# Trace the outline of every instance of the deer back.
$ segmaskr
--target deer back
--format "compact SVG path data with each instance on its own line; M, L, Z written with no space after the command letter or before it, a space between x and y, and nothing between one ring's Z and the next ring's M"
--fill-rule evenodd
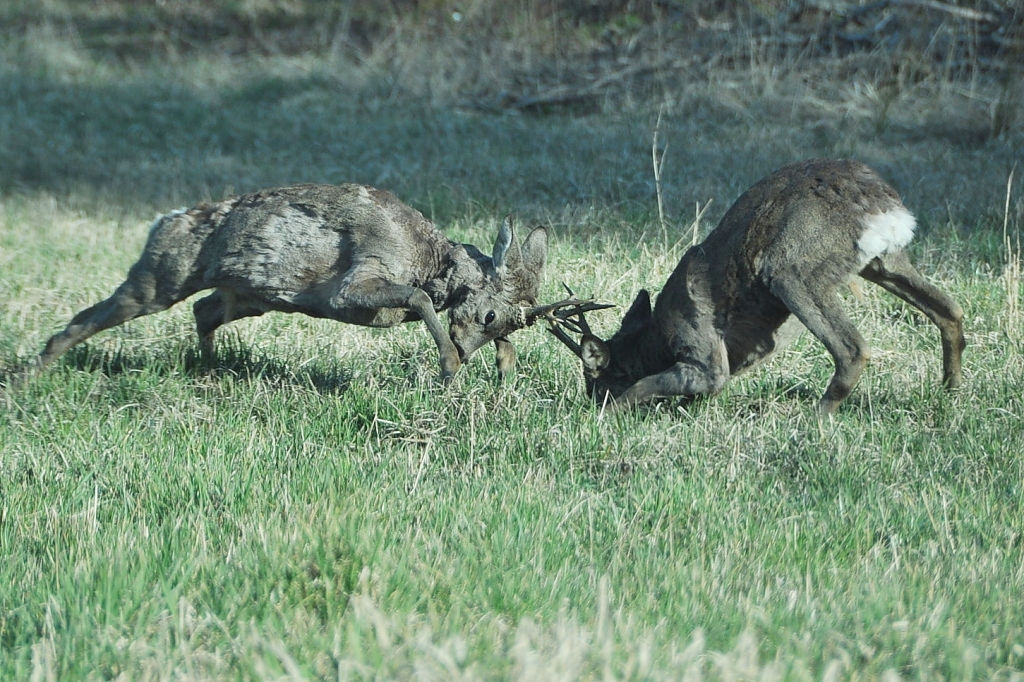
M418 286L438 276L447 266L452 245L427 219L386 191L359 185L299 185L264 190L230 200L231 204L220 225L210 236L202 258L204 287L231 286L284 303L316 305L315 294L329 296L348 276L368 278L374 275L398 284Z

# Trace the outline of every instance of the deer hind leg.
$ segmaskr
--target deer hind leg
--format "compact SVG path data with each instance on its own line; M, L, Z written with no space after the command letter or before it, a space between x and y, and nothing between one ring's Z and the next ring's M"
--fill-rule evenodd
M834 359L835 372L825 392L819 402L819 411L824 414L832 414L850 393L860 376L870 357L868 346L859 332L842 309L834 288L817 289L806 283L797 273L790 273L789 277L780 279L773 283L772 290L815 337L823 343Z
M941 337L943 357L943 384L950 389L958 387L962 381L962 353L966 346L963 330L963 312L960 306L945 293L925 280L912 265L903 251L874 258L860 273L862 277L877 284L896 296L919 309L938 327Z
M119 325L136 318L165 310L180 299L161 296L155 291L150 278L134 277L130 274L129 279L120 286L111 297L76 314L65 329L49 339L31 371L32 375L38 373L71 348L99 332Z
M246 304L238 299L237 295L230 289L219 288L210 295L197 301L193 306L193 310L199 339L200 351L205 358L212 359L215 355L215 332L219 327L232 321L248 317L260 316L265 312L264 308Z

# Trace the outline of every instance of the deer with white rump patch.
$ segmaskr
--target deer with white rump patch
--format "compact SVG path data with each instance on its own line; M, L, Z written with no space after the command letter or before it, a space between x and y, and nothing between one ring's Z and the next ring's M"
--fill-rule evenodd
M387 327L416 320L423 320L439 351L442 378L448 381L473 352L492 340L496 346L498 375L506 375L514 366L515 351L507 336L553 310L553 306L535 307L547 251L546 229L536 227L520 245L514 237L511 217L504 220L489 258L472 245L452 242L419 213L388 192L363 185L308 185L269 189L170 213L155 220L140 258L111 297L75 315L68 327L50 339L30 372L37 373L75 345L101 331L165 309L202 290L215 289L212 294L195 302L193 308L202 351L213 353L215 329L228 322L273 311L293 312L371 327ZM446 333L436 313L447 310L451 333Z
M652 308L648 292L642 289L624 318L619 331L606 342L593 335L582 313L560 317L550 330L582 359L586 388L594 400L625 408L659 397L713 395L722 390L729 378L761 362L800 332L791 315L824 344L834 359L835 372L819 404L820 413L832 414L851 391L870 357L865 341L840 306L837 290L859 275L921 310L938 328L942 344L944 384L951 389L961 385L961 357L965 344L960 306L916 272L903 250L913 236L916 222L895 191L869 167L850 160L810 160L787 165L756 183L735 202L709 236L686 252ZM564 329L582 334L579 344Z

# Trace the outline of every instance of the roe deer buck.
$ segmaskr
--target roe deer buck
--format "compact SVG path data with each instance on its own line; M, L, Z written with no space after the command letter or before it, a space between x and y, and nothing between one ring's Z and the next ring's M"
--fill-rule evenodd
M869 167L851 160L810 160L787 165L764 178L742 195L703 242L689 249L669 278L652 311L648 292L642 289L624 318L620 330L605 343L592 334L581 312L555 320L583 337L579 344L556 324L550 330L582 359L587 391L598 401L610 400L616 407L631 406L658 397L716 394L734 376L763 360L797 334L800 325L786 324L791 314L824 344L835 361L835 372L819 404L820 412L830 415L849 394L869 358L868 346L839 305L837 289L859 274L921 310L940 329L943 357L943 382L951 389L961 384L961 357L965 344L960 306L916 272L903 250L913 236L915 221L894 190Z
M51 337L29 373L36 374L73 346L103 330L167 308L201 290L216 289L193 306L202 351L212 354L215 330L230 321L274 311L295 312L371 327L387 327L422 319L439 349L442 378L448 381L473 352L489 341L495 341L499 377L513 368L516 352L506 337L552 307L535 310L524 306L535 304L547 252L546 229L535 228L520 247L514 237L511 216L501 226L490 258L473 246L450 241L419 213L386 191L360 185L305 185L264 190L173 212L155 219L142 255L111 297L76 314L65 330ZM448 310L451 334L446 334L436 312Z

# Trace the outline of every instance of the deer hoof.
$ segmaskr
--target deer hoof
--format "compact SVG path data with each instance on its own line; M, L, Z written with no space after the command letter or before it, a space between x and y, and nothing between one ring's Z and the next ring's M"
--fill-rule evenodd
M454 361L442 362L441 369L441 383L447 386L451 383L461 364L456 358Z
M834 414L842 401L825 397L823 397L818 404L818 412L819 418L827 418Z

